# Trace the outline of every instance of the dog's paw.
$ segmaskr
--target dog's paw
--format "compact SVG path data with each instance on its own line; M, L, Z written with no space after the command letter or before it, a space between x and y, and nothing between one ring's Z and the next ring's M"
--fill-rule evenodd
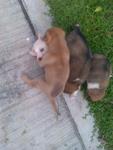
M59 112L55 113L55 117L56 121L60 120L61 116L60 112L58 111Z

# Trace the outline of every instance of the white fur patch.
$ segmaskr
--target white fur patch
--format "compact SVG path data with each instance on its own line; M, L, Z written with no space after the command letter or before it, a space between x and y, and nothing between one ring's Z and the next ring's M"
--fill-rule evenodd
M77 78L72 81L81 81L79 80L81 79Z
M113 77L112 73L109 77L110 78L112 78Z
M74 95L74 97L77 96L80 90L80 85L78 89L79 90L74 91L71 95L72 98Z
M77 90L71 95L76 96L79 91L80 90Z
M99 83L88 83L88 89L99 89L100 86Z

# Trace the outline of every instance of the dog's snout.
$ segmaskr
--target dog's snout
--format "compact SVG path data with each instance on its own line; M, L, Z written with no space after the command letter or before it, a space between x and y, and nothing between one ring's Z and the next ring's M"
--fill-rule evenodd
M38 60L41 61L42 59L42 57L39 57Z

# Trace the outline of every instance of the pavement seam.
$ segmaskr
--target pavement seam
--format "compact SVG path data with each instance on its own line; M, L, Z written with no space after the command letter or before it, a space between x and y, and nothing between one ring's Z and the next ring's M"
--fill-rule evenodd
M76 123L73 118L71 114L70 110L67 104L63 95L61 97L63 101L63 105L64 104L66 109L71 122L72 122L73 128L75 132L75 133L77 136L79 140L83 150L86 150L86 148L82 138L77 127ZM23 13L29 25L29 27L30 27L33 34L36 39L36 34L35 29L29 15L27 11L26 6L24 2L24 0L18 0L19 3L21 7Z

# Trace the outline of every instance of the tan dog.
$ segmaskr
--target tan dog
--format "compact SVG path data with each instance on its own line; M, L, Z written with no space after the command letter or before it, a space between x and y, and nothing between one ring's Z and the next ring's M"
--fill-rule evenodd
M74 29L68 35L67 33L66 39L70 52L70 73L67 84L66 84L64 92L66 92L72 94L74 91L74 96L77 93L80 88L81 84L85 82L87 78L89 71L90 67L90 63L92 55L85 38L83 34L82 34L80 30L79 25L76 25Z
M109 80L111 73L111 67L108 61L104 55L99 54L95 54L92 59L91 63L91 67L87 80L87 84L88 94L93 101L97 101L102 99L105 95L105 92L107 88L109 81Z
M33 87L38 88L40 88L48 97L49 98L53 108L54 112L57 112L55 113L59 114L56 104L56 96L63 92L66 82L69 76L69 52L65 39L65 33L62 29L58 28L50 28L46 33L41 42L45 42L43 51L45 51L42 56L44 56L39 59L38 60L39 65L44 68L45 72L45 76L44 79L30 79L26 74L22 75L22 79L28 84ZM40 50L37 43L37 45L33 51ZM40 58L41 57L38 57L36 53L37 58ZM42 47L41 48L42 50Z

